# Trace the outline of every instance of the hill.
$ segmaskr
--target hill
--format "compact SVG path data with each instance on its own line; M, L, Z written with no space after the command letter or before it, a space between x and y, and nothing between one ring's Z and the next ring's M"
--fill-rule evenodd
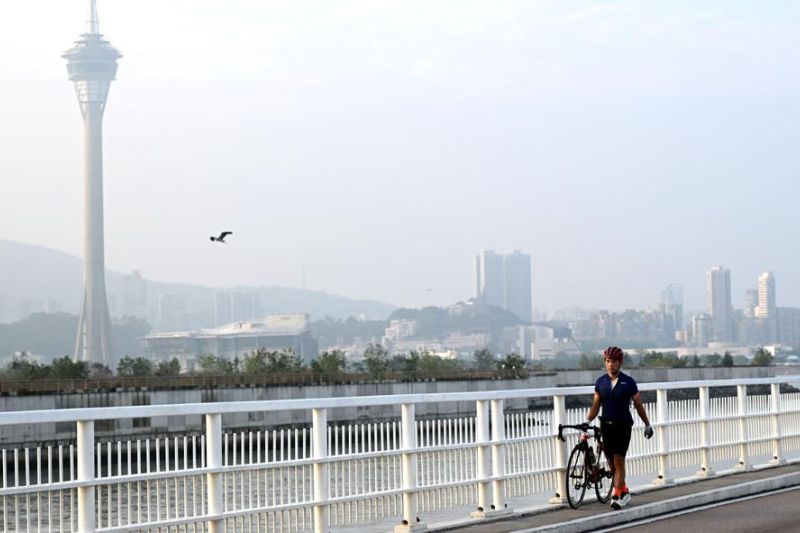
M82 281L82 258L41 246L0 239L0 322L13 322L42 311L77 314L79 310ZM144 280L146 302L137 315L146 319L157 329L158 301L162 295L177 295L181 297L188 313L197 313L199 323L213 315L215 296L219 291L232 289L259 293L262 314L308 312L315 320L328 316L338 318L362 315L383 320L395 309L393 305L373 300L358 300L317 291L271 286L223 288ZM106 270L106 280L111 318L124 316L125 288L132 276Z

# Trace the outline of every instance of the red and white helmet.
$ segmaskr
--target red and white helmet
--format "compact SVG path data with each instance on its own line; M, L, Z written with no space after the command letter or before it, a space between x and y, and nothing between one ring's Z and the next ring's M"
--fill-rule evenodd
M624 353L622 349L616 346L609 346L604 350L603 355L605 359L622 361L624 357Z

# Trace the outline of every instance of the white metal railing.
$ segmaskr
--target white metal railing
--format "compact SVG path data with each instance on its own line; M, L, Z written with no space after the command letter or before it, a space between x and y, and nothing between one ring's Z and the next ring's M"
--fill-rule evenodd
M576 424L584 420L587 409L566 409L568 397L592 395L593 387L562 388L273 401L160 405L0 413L0 432L17 425L75 423L76 442L3 450L0 492L0 531L113 532L158 530L220 532L224 531L325 532L337 528L398 525L398 530L425 529L425 520L442 515L483 517L506 512L519 498L541 495L555 503L564 502L564 468L569 444L556 439L558 423ZM699 476L711 476L730 465L746 471L757 461L781 465L787 452L800 452L800 392L781 393L780 384L800 384L800 376L775 378L640 384L641 391L656 391L654 403L645 404L657 435L649 442L635 429L628 457L628 473L665 485L686 469ZM205 432L102 442L95 441L94 422L113 419L202 415L205 420ZM224 425L226 414L305 410L309 424L242 432ZM398 418L365 423L328 422L330 410L396 405ZM415 417L416 405L445 402L474 402L471 412L449 418L420 420ZM552 398L552 409L506 413L504 401L521 398ZM696 399L669 399L670 390L697 390ZM710 392L715 387L735 387L736 394L712 398ZM748 394L748 386L768 386L768 394Z

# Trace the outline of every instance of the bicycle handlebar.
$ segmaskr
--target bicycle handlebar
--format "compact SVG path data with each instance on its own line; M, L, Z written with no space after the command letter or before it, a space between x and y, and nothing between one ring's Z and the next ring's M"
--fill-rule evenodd
M598 426L591 425L587 423L583 423L578 425L563 425L559 424L558 429L558 437L562 442L566 442L566 440L563 436L563 429L575 429L579 431L585 432L594 431L595 437L600 430Z

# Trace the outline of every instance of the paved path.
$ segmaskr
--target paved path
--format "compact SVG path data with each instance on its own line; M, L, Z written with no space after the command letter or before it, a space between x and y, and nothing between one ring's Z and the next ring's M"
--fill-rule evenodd
M555 531L589 531L617 524L684 508L688 505L698 505L738 496L736 487L765 487L772 478L791 479L792 483L800 483L800 463L784 466L722 476L633 494L631 505L623 511L611 511L607 505L599 504L588 495L583 506L577 510L561 507L548 511L528 512L513 516L507 520L478 521L473 525L449 528L445 530L462 533L508 533L537 529ZM790 492L797 503L800 499L798 492ZM795 524L794 532L800 530L800 517ZM770 531L761 527L747 531ZM698 529L688 528L681 531L693 531ZM702 493L704 498L694 497ZM568 523L573 524L568 528L564 525ZM760 489L769 490L774 487Z
M776 532L794 533L800 530L800 517L796 511L800 502L800 489L795 488L786 492L772 493L736 503L722 504L707 510L693 512L645 524L617 530L632 533L667 533L699 531L735 533Z

